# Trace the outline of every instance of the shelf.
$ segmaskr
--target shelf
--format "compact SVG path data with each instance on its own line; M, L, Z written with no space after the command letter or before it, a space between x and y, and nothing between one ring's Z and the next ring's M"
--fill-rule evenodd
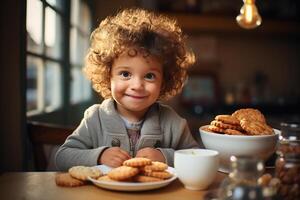
M279 35L300 36L300 22L293 21L277 20L263 19L262 25L256 29L248 30L240 28L235 21L235 17L225 16L212 16L191 14L175 13L177 14L171 13L164 13L167 15L178 20L178 22L185 31L193 33L210 32L233 33L245 33L270 34Z
M251 104L240 104L226 105L222 103L217 103L219 104L211 105L183 104L185 113L186 112L193 116L198 117L204 116L210 113L210 114L225 113L233 113L235 110L243 108L253 108L258 109L262 112L267 115L295 115L300 117L300 107L297 103L289 104L282 105L273 103ZM202 113L196 113L195 110L195 106L200 106L201 108Z

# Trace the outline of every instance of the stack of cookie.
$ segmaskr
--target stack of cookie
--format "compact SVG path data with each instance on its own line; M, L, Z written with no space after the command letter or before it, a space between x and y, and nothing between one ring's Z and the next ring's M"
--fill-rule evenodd
M274 134L274 130L268 125L267 126L266 120L264 116L259 110L251 108L244 108L246 109L241 109L237 110L231 115L217 115L207 128L208 131L214 132L231 135L269 135Z
M68 172L66 173L60 173L56 174L55 181L58 186L69 187L73 187L85 185L88 183L88 177L90 177L96 179L104 174L99 170L100 169L94 167L80 166L75 166L71 168L70 168Z
M172 177L172 174L167 171L168 165L164 163L160 162L152 161L150 159L144 158L134 158L124 161L123 165L119 167L113 169L106 175L102 176L97 180L114 181L139 182L148 182L161 181L168 178Z

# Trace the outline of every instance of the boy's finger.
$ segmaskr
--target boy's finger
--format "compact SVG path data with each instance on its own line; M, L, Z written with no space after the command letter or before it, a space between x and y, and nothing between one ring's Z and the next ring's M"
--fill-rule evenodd
M123 164L124 160L124 158L119 156L115 157L114 161L120 166Z
M147 157L147 154L146 154L142 152L138 152L136 155L136 157Z
M122 165L122 163L118 160L112 160L109 164L110 167L118 167Z
M126 159L126 160L131 158L132 157L128 154L129 153L121 149L119 149L120 152L124 159Z

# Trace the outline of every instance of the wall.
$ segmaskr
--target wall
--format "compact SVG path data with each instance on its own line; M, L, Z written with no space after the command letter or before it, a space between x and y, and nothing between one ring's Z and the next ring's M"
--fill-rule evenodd
M0 72L1 76L0 83L0 90L1 94L0 103L0 111L1 115L0 120L0 173L4 171L17 171L23 169L24 140L25 120L25 94L24 89L25 85L21 81L25 79L24 60L24 54L25 40L19 35L25 35L20 28L25 25L23 15L24 17L25 7L25 1L12 0L10 1L5 1L1 2L0 11L1 15L0 20L1 20L0 51Z
M300 84L300 80L298 77L300 73L300 60L298 55L300 51L300 38L290 38L286 36L281 37L265 35L261 36L253 35L242 36L236 34L216 35L213 33L209 35L202 34L190 36L190 43L200 60L199 64L194 67L196 71L206 70L210 70L214 72L218 75L221 88L224 93L232 88L237 89L242 86L251 88L255 87L255 73L264 73L266 81L265 85L266 89L265 94L265 102L278 103L281 101L296 101L296 97L300 98L300 91L297 86ZM216 63L214 65L209 63Z
M104 1L95 1L95 18L96 26L106 17L114 14L119 10L123 8L131 7L136 5L136 1L134 0L125 0L127 1L119 0L115 0L111 1L109 3Z

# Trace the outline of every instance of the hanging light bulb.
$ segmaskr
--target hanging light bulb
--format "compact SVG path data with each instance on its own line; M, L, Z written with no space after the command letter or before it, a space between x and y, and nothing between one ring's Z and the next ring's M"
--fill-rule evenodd
M261 24L262 20L260 15L259 14L255 5L255 0L243 0L244 4L240 10L240 16L239 14L236 18L237 22L242 28L249 29L255 28L259 26Z

